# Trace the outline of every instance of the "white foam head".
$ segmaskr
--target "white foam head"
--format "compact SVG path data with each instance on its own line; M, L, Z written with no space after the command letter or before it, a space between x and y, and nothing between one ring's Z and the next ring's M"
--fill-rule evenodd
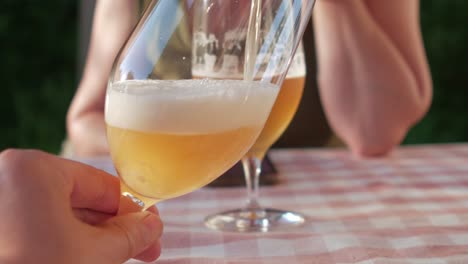
M276 85L265 83L236 80L208 80L188 80L166 81L155 80L137 81L123 81L112 84L108 89L106 100L105 115L106 123L112 126L134 130L148 132L183 134L199 134L221 132L242 127L263 126L268 116L279 89Z

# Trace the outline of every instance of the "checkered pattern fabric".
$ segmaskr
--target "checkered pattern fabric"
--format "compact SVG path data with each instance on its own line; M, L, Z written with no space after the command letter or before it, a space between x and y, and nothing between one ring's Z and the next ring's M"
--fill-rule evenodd
M375 159L356 159L345 150L277 150L272 152L272 157L279 172L281 183L271 187L261 187L261 201L264 206L302 212L308 216L307 223L302 227L286 232L240 234L216 232L203 227L204 216L225 210L240 207L243 203L245 194L243 188L204 188L182 197L162 202L158 205L165 225L165 232L162 239L163 253L158 263L188 263L192 264L243 263L359 263L363 264L380 263L400 264L415 263L447 264L468 263L468 145L432 145L400 148L387 157ZM109 159L91 161L95 166L112 171Z

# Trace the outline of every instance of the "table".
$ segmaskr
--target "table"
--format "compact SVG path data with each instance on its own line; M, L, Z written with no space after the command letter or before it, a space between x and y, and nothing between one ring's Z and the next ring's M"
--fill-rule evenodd
M203 225L203 218L212 213L241 206L245 194L243 188L204 188L182 197L160 203L159 208L166 228L162 239L163 253L157 263L288 263L388 263L395 264L418 263L468 263L468 145L428 145L413 147L401 147L385 158L361 160L350 155L347 151L330 149L276 150L272 152L272 158L279 171L280 184L272 187L261 187L261 201L266 206L292 209L305 213L308 217L308 223L301 227L290 231L265 234L242 234L217 232L206 229ZM97 167L112 171L109 159L92 161Z

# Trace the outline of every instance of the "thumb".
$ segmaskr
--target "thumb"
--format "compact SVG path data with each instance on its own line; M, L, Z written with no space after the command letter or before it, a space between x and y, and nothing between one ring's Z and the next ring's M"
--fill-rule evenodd
M109 257L108 263L122 263L136 256L148 248L152 248L159 253L160 250L158 241L162 234L163 225L158 215L147 211L146 212L132 213L119 216L109 219L102 227L103 234L100 235L103 240L100 244L103 255Z

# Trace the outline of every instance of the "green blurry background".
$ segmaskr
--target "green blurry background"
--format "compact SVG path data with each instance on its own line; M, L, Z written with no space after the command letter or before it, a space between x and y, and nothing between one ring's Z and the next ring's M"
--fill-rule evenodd
M0 150L8 147L37 148L56 153L60 150L62 142L65 137L65 115L79 79L79 16L80 4L76 1L60 0L30 1L1 0L0 5L0 70L2 85L0 96ZM468 43L468 20L465 15L468 10L468 0L421 0L422 4L421 12L423 32L434 82L434 101L428 115L415 127L409 132L404 144L459 142L468 140L468 90L465 86L468 80L468 50L464 48Z

